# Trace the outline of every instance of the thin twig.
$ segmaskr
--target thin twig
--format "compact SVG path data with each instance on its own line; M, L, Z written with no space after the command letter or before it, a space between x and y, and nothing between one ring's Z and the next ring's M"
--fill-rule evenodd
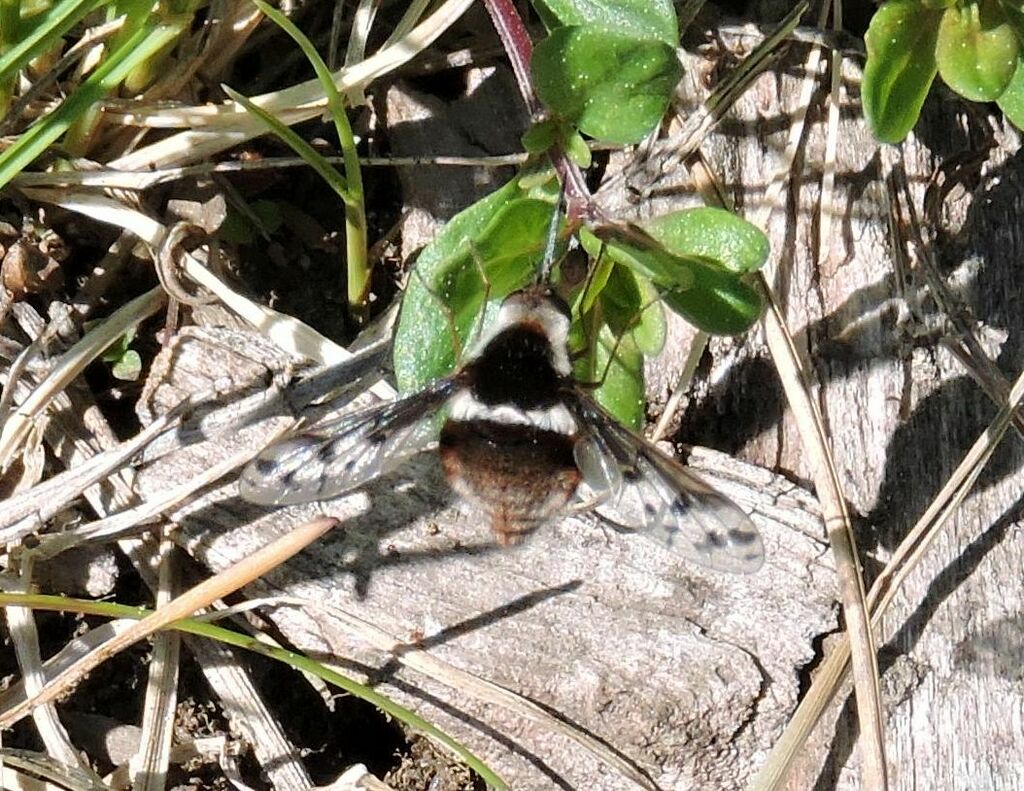
M833 49L830 58L830 66L831 78L829 91L825 98L827 117L826 136L822 178L820 192L818 259L819 266L828 258L831 250L833 219L836 215L835 206L835 192L836 156L838 144L842 86L841 80L843 61L843 53ZM832 28L837 31L842 29L842 0L833 0Z
M875 645L867 611L863 579L852 526L821 414L809 390L809 378L803 370L777 301L762 276L762 284L771 301L764 320L766 339L801 437L802 445L809 456L816 492L821 502L824 521L835 560L840 597L846 626L853 648L853 671L861 733L862 776L864 788L887 789L887 774L884 749L884 733Z
M839 590L849 637L856 649L854 656L855 682L862 739L862 783L865 788L886 789L887 777L877 663L873 636L868 622L863 581L852 528L820 412L810 394L806 377L784 320L784 311L763 273L760 278L771 303L765 319L766 339L785 389L788 402L796 417L803 447L810 452L816 491L822 503L823 514L836 564ZM806 114L815 89L822 50L816 46L809 52L805 65L805 77L787 144L784 161L766 191L762 218L755 223L764 228L774 212L781 204L782 191L789 182L788 176L804 133ZM785 745L780 742L773 746L770 761L786 750L798 751L803 742ZM765 784L760 774L750 786L758 791L778 786ZM827 2L822 6L819 24L824 23L828 10Z
M39 636L32 610L20 607L11 607L6 610L7 627L22 675L24 688L30 695L38 693L46 684L39 642ZM40 707L33 712L34 723L48 754L62 763L89 771L87 764L83 762L59 719L55 706L51 703ZM17 588L18 593L27 593L31 588L33 561L31 557L26 557L21 565Z
M533 49L529 34L519 14L511 0L485 0L485 5L511 64L522 97L532 118L539 119L544 111L534 89L530 72L530 65ZM581 171L560 145L556 145L548 152L565 191L568 222L573 223L595 214L596 207Z
M5 545L18 540L38 529L74 499L95 483L108 477L123 466L158 436L178 424L181 414L193 404L191 398L157 418L133 438L110 450L96 455L84 464L65 471L28 490L0 503L0 545Z

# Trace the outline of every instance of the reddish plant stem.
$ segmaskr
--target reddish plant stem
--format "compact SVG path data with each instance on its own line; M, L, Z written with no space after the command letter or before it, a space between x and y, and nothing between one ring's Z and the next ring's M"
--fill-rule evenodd
M532 41L522 19L511 0L484 0L484 4L510 61L519 89L532 118L536 120L544 116L545 111L534 91L530 73L530 62L533 50ZM567 218L570 224L594 217L598 214L585 180L579 169L559 145L549 150L549 155L564 187L567 210Z
M533 48L532 41L522 20L511 0L485 0L484 4L510 61L521 93L532 117L536 118L543 114L543 109L533 89L530 73L530 64Z

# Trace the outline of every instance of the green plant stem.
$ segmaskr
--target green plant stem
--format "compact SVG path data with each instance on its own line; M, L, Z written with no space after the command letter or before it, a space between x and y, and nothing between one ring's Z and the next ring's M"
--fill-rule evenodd
M253 637L230 630L199 619L189 618L173 622L168 628L214 640L265 656L322 679L354 696L367 701L385 713L422 732L452 750L492 788L507 789L505 782L480 760L457 741L418 715L368 687L327 668L322 664L299 653L268 645ZM141 620L153 614L152 609L51 595L0 592L0 607L26 607L32 609Z
M20 33L20 0L0 0L0 56L4 55L17 43ZM4 116L9 108L12 96L15 76L11 74L0 79L0 117Z
M104 48L107 53L116 51L127 41L141 29L147 29L147 23L153 3L146 4L145 0L115 0L103 10L108 21L121 17L124 21L122 27ZM63 148L72 156L84 156L88 150L90 142L97 129L101 117L100 108L91 106L72 122L62 140ZM125 82L148 62L148 58L138 62L124 77L120 82Z
M367 231L363 185L355 138L345 110L345 100L338 90L331 72L309 39L281 12L261 0L253 0L260 10L287 33L297 43L312 65L323 88L338 136L343 155L347 190L341 196L345 202L347 284L348 303L353 316L361 323L367 319L371 270L368 263Z
M139 30L108 56L71 96L66 99L56 110L43 118L28 130L8 149L0 155L0 187L4 186L19 172L35 159L94 104L120 83L133 68L171 42L182 30L181 24L162 24L150 29Z
M59 43L61 36L101 4L104 0L64 0L51 8L42 15L28 31L21 30L20 22L13 29L19 35L11 35L5 32L0 32L0 82L8 80L35 57ZM0 5L10 3L20 7L19 0L0 0ZM6 31L6 22L0 19L0 31ZM3 44L10 47L5 52Z

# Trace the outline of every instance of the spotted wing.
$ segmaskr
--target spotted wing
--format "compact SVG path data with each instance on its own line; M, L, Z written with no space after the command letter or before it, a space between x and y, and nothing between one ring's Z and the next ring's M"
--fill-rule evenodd
M578 391L573 394L571 408L580 426L580 437L574 448L575 459L585 483L604 501L598 508L599 513L652 539L689 559L714 570L739 573L750 573L758 570L763 562L763 544L757 529L743 510L696 475L665 455L645 439L622 426L587 394Z
M334 423L318 428L316 433L299 434L268 447L249 463L240 476L239 493L245 500L264 505L287 505L332 498L352 490L395 468L400 462L430 447L437 439L438 428L437 413L455 390L453 379L443 379L406 398L381 404L344 416Z

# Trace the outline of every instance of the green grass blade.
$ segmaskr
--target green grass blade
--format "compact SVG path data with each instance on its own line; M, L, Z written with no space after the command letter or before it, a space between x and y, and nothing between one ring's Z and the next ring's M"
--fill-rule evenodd
M294 40L312 65L325 94L338 136L344 159L348 198L346 202L346 239L347 287L349 304L357 313L363 313L370 285L370 272L367 262L367 236L362 178L355 140L345 109L345 101L335 85L332 74L312 43L285 15L262 0L253 0L259 9Z
M262 0L253 0L254 4L270 19L289 35L300 48L311 64L324 91L339 137L343 149L355 146L354 139L345 111L344 100L336 86L331 72L312 43L285 15ZM351 181L351 172L346 174ZM346 160L346 171L349 164Z
M174 622L168 628L218 641L239 648L257 653L313 675L369 703L408 726L421 732L455 752L464 763L480 775L490 787L503 791L508 788L503 780L460 743L423 718L370 688L327 668L322 664L299 653L266 645L255 638L198 619L190 618ZM0 607L19 606L33 609L94 615L110 618L126 618L139 620L152 614L153 610L114 603L93 601L61 596L0 592Z
M108 56L71 96L66 99L57 109L43 118L19 137L14 144L0 155L0 188L5 185L49 146L95 103L101 99L120 83L131 70L174 40L182 30L181 24L169 24L139 30Z
M247 98L226 85L220 86L230 98L241 105L248 112L257 118L272 132L280 138L319 175L324 179L347 204L350 198L346 181L325 158L300 136L270 113L252 102Z
M0 56L0 83L12 76L36 56L58 43L60 37L96 8L102 5L106 0L62 0L47 11L26 31L29 26L23 23L20 30L25 36Z

